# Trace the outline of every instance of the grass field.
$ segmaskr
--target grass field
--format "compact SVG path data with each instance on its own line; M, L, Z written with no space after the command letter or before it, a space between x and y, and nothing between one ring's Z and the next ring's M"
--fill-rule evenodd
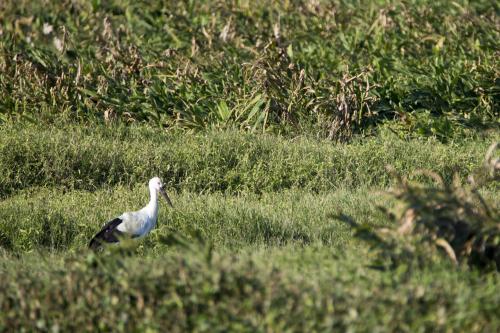
M495 1L198 1L5 1L0 3L0 332L22 331L213 332L500 332L500 255L498 151L484 161L490 144L499 141L499 7ZM103 223L127 210L140 209L148 200L147 180L160 175L174 204L173 210L161 201L158 225L145 239L95 253L86 248ZM411 234L402 233L400 226L408 222L423 226ZM387 165L411 182L402 184ZM442 187L434 174L419 173L419 169L442 175ZM466 185L471 174L478 186Z
M411 260L394 270L382 265L376 251L337 216L343 214L370 226L384 226L390 222L376 206L393 207L394 200L380 192L392 183L384 168L385 163L392 163L402 172L409 174L419 168L427 168L442 174L449 180L453 171L463 178L479 165L486 149L495 136L449 144L431 140L404 141L392 134L342 144L306 139L286 139L268 135L243 135L236 132L210 132L187 135L140 127L71 127L55 129L14 125L4 127L1 136L2 200L0 204L1 296L0 326L7 330L23 328L42 330L99 329L107 330L284 331L333 330L390 331L441 330L494 331L498 329L499 279L496 273L483 274L465 266L455 267L445 258L437 258L424 265L415 266ZM166 180L175 209L162 205L157 229L138 245L97 256L86 249L89 240L105 221L124 210L140 208L148 198L144 178L158 173ZM498 185L482 188L483 196L498 207Z

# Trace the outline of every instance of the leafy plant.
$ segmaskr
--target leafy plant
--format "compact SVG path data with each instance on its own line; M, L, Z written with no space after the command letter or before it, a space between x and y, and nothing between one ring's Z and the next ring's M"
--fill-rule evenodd
M499 91L498 86L498 12L489 0L445 2L420 1L391 3L370 0L360 7L349 1L303 1L281 2L258 0L251 5L247 2L200 1L194 2L156 1L132 3L125 1L106 4L101 1L46 2L42 5L31 1L2 2L0 14L0 117L0 122L82 123L147 122L162 128L179 128L191 130L235 128L248 132L268 131L345 141L353 135L386 120L392 120L403 135L432 136L445 141L466 129L498 128Z
M489 148L483 166L477 170L474 175L469 177L469 185L463 185L457 175L449 185L436 173L425 170L415 172L414 176L430 177L435 183L434 187L416 182L411 182L400 176L393 168L388 169L398 184L390 192L397 202L396 207L390 210L381 207L392 223L387 227L372 230L365 227L357 227L358 235L365 235L382 250L382 254L390 258L391 265L418 259L420 263L434 256L438 249L445 253L451 261L456 264L463 262L480 268L500 270L500 212L482 197L479 190L481 186L490 185L500 179L500 159L493 156L498 146L498 142Z

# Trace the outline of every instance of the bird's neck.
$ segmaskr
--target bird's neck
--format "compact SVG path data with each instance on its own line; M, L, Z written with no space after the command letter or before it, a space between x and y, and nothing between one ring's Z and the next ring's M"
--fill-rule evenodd
M147 209L150 215L152 216L157 214L158 208L158 194L156 190L154 189L150 189L150 200L147 206Z

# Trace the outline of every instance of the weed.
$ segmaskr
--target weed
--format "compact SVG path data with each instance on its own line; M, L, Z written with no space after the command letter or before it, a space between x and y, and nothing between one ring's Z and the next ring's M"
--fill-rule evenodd
M446 183L437 173L426 170L418 171L419 175L429 177L435 181L434 186L410 182L392 169L388 169L397 181L397 186L390 192L397 201L396 208L389 210L385 207L380 207L392 222L388 227L371 230L366 227L356 226L359 235L369 240L382 250L382 255L387 257L391 265L397 265L417 259L419 264L425 264L425 260L432 258L437 249L443 250L453 263L465 262L472 266L487 269L500 269L500 212L483 198L479 191L479 186L485 186L499 179L500 170L498 159L492 156L498 144L493 144L487 152L484 165L469 178L470 185L463 185L459 178L455 177L452 183Z

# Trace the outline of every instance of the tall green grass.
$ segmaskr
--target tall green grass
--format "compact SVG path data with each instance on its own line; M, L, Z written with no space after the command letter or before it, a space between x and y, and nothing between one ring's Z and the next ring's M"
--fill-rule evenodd
M496 215L492 215L486 231L477 203L461 204L462 187L451 186L454 172L462 183L481 163L491 141L499 141L499 6L494 0L380 1L362 0L306 1L163 1L95 0L33 1L0 1L0 331L66 331L325 332L332 331L407 332L440 331L499 332L499 273L476 270L476 266L453 265L438 247L429 258L420 258L422 243L435 247L434 224L453 225L474 221L475 253L490 255L480 245L497 246ZM108 248L98 254L87 250L88 241L106 221L126 211L141 208L147 200L146 181L153 176L163 177L174 204L173 210L161 203L158 225L144 240ZM395 245L378 252L368 245L353 220L369 230L375 227L384 235L396 227L390 219L408 220L411 209L417 209L414 222L431 226L423 232L427 244L401 237ZM389 164L419 187L406 186L395 199L380 194L395 183L384 167ZM476 188L494 209L500 208L498 181ZM440 189L413 171L424 169L441 174L445 186ZM467 255L468 243L457 243L455 253ZM452 245L459 232L443 239ZM463 214L462 206L478 214ZM388 216L379 207L397 214ZM397 265L387 265L397 256ZM403 254L409 248L415 256Z
M497 331L498 274L477 272L474 268L453 266L446 258L440 257L416 266L402 264L394 268L378 264L379 258L339 216L346 216L370 226L388 226L388 218L377 206L392 207L394 203L379 192L392 183L384 168L388 162L405 174L420 168L429 168L444 175L448 183L454 170L463 178L480 164L494 135L444 144L436 140L403 140L390 133L342 144L310 139L216 131L200 133L166 132L142 126L65 126L58 129L16 125L3 127L0 133L0 164L3 196L0 205L0 330L42 330L185 331L332 331L336 330L385 331L467 330L472 332ZM113 247L97 255L87 249L88 241L104 222L124 211L140 208L147 200L146 180L154 174L165 178L175 209L162 204L157 227L142 241L121 247ZM498 208L498 187L494 184L479 190Z
M5 197L20 190L34 186L60 186L70 189L94 190L119 184L130 185L141 183L155 175L161 176L171 189L201 192L216 192L235 193L250 192L259 193L294 188L300 188L316 192L345 187L353 188L375 186L384 187L390 184L390 177L385 170L385 165L390 164L405 174L421 168L433 170L443 175L448 182L455 171L464 177L479 164L488 145L496 135L490 136L486 139L462 140L454 144L442 144L434 140L402 140L393 135L368 138L344 145L304 138L288 139L270 135L240 134L234 131L224 132L213 131L188 136L180 132L165 132L145 127L87 127L67 126L60 128L45 128L38 126L3 126L0 135L0 196Z
M463 330L470 332L498 331L500 324L497 314L499 275L482 277L473 272L457 270L446 264L407 274L403 271L378 271L367 266L365 250L353 249L346 252L288 247L281 249L266 249L234 255L213 253L208 257L205 251L174 251L155 258L113 255L97 258L92 255L57 257L24 256L23 261L4 256L0 262L0 326L3 330L90 331L100 330L125 331L240 331L244 332L279 331L397 331L401 332Z
M234 197L221 194L203 194L183 192L170 195L176 207L172 209L160 201L161 209L157 229L145 240L144 247L154 252L166 250L160 239L178 234L191 238L191 230L199 230L203 238L212 243L216 248L236 251L244 247L283 246L288 244L341 246L349 242L351 230L333 217L342 211L370 224L384 225L384 215L376 209L375 203L382 203L375 192L365 189L358 191L342 190L323 195L315 195L305 191L297 190L259 195L245 194ZM127 210L135 210L140 208L149 200L146 186L136 186L132 189L121 187L89 193L84 191L65 191L58 189L31 191L9 198L0 203L0 246L14 253L37 251L73 252L86 248L90 239L101 227L103 223Z
M499 94L498 85L498 8L496 1L349 1L167 1L47 1L40 3L25 1L3 2L0 17L0 67L4 75L0 76L0 118L2 122L21 119L47 123L62 121L147 121L162 127L199 128L236 128L247 131L313 132L321 138L341 139L384 119L398 119L401 132L425 136L436 136L445 140L468 128L498 127Z

